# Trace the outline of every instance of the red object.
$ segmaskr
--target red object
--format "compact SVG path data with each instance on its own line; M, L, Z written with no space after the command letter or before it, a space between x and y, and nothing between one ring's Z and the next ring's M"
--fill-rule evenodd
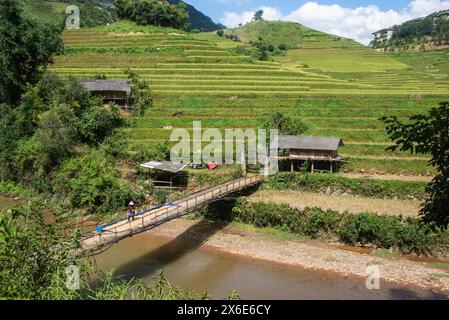
M214 162L210 162L212 163L208 163L208 169L211 170L215 170L213 169L217 168L218 165Z

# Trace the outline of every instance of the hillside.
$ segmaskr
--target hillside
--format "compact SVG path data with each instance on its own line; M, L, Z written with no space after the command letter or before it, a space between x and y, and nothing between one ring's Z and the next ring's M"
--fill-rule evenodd
M256 127L271 111L278 110L306 121L310 127L308 134L341 137L346 144L340 152L349 159L343 170L353 171L422 174L432 173L425 156L411 157L408 153L384 151L390 143L379 117L386 115L395 115L402 118L424 111L446 98L449 91L449 80L446 74L429 72L411 66L406 58L397 59L362 46L350 40L334 41L332 36L304 28L299 36L298 49L288 50L286 55L277 57L275 61L267 62L256 61L248 56L235 54L231 49L244 43L229 40L218 36L215 32L191 34L171 29L148 27L140 27L128 22L121 22L108 26L65 32L64 37L68 49L66 55L58 57L52 70L63 75L72 75L84 78L103 73L110 79L125 78L123 67L131 67L151 82L156 105L143 117L134 119L133 128L127 131L130 150L136 151L158 142L167 140L171 132L167 127L192 128L192 120L201 120L203 128L239 128Z
M314 30L297 23L292 22L259 20L251 22L239 27L225 30L225 34L230 34L238 36L243 42L256 41L260 38L277 46L283 44L287 46L287 48L299 48L311 46L315 44L324 43L326 47L333 46L361 47L362 45L352 40L341 38L338 41L335 36Z
M444 11L435 12L425 17L414 19L388 29L393 34L387 39L375 39L371 44L372 48L393 51L406 51L429 50L445 48L449 46L449 9Z
M44 0L23 0L26 12L39 19L47 21L63 21L65 9L68 5L73 4L78 5L81 10L81 15L85 18L81 20L81 27L92 27L113 22L116 18L114 10L113 0L62 0L58 1ZM189 30L197 29L203 31L213 31L225 28L223 25L214 23L211 18L205 15L190 4L186 4L186 10L189 15L190 25ZM178 4L182 0L167 0L169 3Z
M77 5L80 9L81 20L80 21L81 27L92 27L106 24L115 21L115 13L111 5L111 1L83 0L62 0L58 1L40 0L22 0L24 4L24 9L26 13L42 21L63 24L65 19L65 10L68 5Z
M195 29L207 32L225 28L225 26L216 23L212 21L212 19L196 9L195 7L187 3L186 4L186 10L189 15L190 25L189 30L193 30ZM168 0L169 3L176 4L183 2L180 0Z

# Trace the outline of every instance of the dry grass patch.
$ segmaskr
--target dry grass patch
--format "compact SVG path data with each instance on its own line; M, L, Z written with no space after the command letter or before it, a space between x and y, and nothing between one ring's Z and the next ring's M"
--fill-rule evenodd
M344 196L330 196L321 194L297 191L279 191L263 190L255 193L249 197L250 201L256 202L260 201L280 203L286 203L292 205L300 205L306 207L318 207L325 210L330 209L341 212L347 211L351 213L374 212L383 215L398 215L402 214L405 217L416 217L419 212L420 202L409 200L400 200L378 199L357 197L352 195Z

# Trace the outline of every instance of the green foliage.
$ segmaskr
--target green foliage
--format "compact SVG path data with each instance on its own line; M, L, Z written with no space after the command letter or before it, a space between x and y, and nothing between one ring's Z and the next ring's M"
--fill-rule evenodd
M434 13L422 19L415 19L393 27L393 34L390 40L381 42L377 41L373 41L372 44L374 48L387 48L391 50L398 49L408 50L410 46L420 45L419 50L425 51L425 44L432 42L436 44L441 45L449 43L449 21L443 17L437 18L435 17L435 13Z
M44 223L36 207L33 205L30 207L11 209L7 215L0 215L0 266L0 296L6 298L17 299L74 299L77 295L76 291L65 289L65 268L71 265L76 265L74 260L70 256L70 251L77 248L77 239L64 239L54 227Z
M343 242L354 245L359 244L363 246L370 244L381 247L388 248L396 244L398 238L396 238L397 232L399 227L400 219L392 216L379 216L373 213L363 213L356 215L348 215L344 220L342 225L339 230L340 237Z
M317 238L321 235L325 235L333 232L337 229L342 218L341 215L331 210L323 211L324 210L315 209L309 216L307 220L304 225L304 234L312 238Z
M418 219L389 216L381 216L374 213L348 214L340 214L331 210L324 211L318 208L306 208L300 211L285 204L277 204L269 202L248 202L242 198L233 206L231 220L237 221L253 225L260 228L271 227L296 234L303 235L313 238L330 237L338 239L345 244L366 246L370 245L383 248L397 248L404 253L430 254L435 253L437 248L447 251L447 232L436 230L430 225Z
M223 37L224 35L224 30L217 30L216 33L218 36Z
M77 123L77 130L81 142L91 146L97 146L103 142L107 138L111 136L115 129L123 125L123 120L120 115L119 108L114 104L110 104L108 109L102 108L91 108L84 113Z
M117 14L120 18L129 19L140 25L152 25L166 27L171 27L184 30L187 30L189 23L189 17L184 8L180 6L173 5L164 0L140 0L136 1L126 0L115 0L114 2Z
M133 106L133 112L137 115L144 116L145 112L149 108L153 105L153 100L151 90L149 83L145 80L140 80L139 75L135 72L128 68L125 71L125 72L131 81L131 90L130 99Z
M263 122L261 127L267 130L273 129L277 129L280 135L302 135L308 130L308 126L302 121L298 119L295 119L276 111L270 114L268 119Z
M186 291L172 285L161 271L153 280L151 285L144 284L142 280L136 280L126 281L113 276L112 272L105 273L95 270L91 260L85 258L84 262L74 259L74 250L80 250L79 233L75 232L70 237L63 237L60 228L64 227L57 222L51 225L46 225L43 221L38 208L32 202L29 206L11 209L7 214L0 215L0 278L0 297L8 299L54 300L120 300L129 299L152 300L172 300L209 299L207 293L200 294L194 291ZM80 273L80 289L69 289L66 284L67 278L66 267L78 266ZM96 272L95 280L90 276Z
M380 119L386 124L388 136L397 144L388 149L394 150L398 149L412 153L421 154L430 154L431 158L429 162L431 166L435 167L438 173L427 187L428 197L421 211L425 221L434 222L441 227L447 227L449 220L449 152L449 102L442 102L439 107L430 109L429 113L425 115L422 114L413 116L405 123L401 122L397 117L384 117Z
M133 160L139 164L150 161L164 161L169 160L170 156L170 149L168 145L168 141L164 141L166 142L159 142L149 147L144 150L133 155Z
M435 231L433 224L423 223L422 219L408 218L398 231L399 246L400 246L402 252L407 253L427 254L431 254L434 249L436 245L435 242L437 237L447 237L447 234L442 234L440 230Z
M264 11L260 9L261 10L257 10L254 14L253 21L258 21L263 20L263 17Z
M17 105L23 92L26 88L26 84L35 84L39 79L42 69L47 65L52 62L52 56L61 52L63 47L62 41L60 35L61 29L51 24L45 24L23 16L23 9L20 2L13 0L5 0L0 3L0 49L0 77L2 80L0 83L0 103L4 102L10 105Z
M354 179L342 177L334 174L319 174L297 173L279 173L270 177L268 183L269 187L276 190L285 190L289 189L313 192L324 192L329 187L333 190L340 190L365 197L384 198L390 198L397 197L405 200L411 196L421 199L425 198L426 194L426 183L422 182L391 180L366 179L360 178Z
M126 207L127 203L132 200L138 202L143 199L143 194L135 192L126 184L120 182L118 172L115 168L113 160L100 151L96 150L92 150L89 154L82 156L69 159L62 164L55 177L55 191L62 197L68 199L72 208L86 208L89 212L106 213L110 210L116 210Z
M75 154L85 147L98 147L107 139L112 136L117 128L123 125L118 109L113 105L108 109L102 107L99 99L94 98L79 84L78 80L71 78L64 80L53 74L44 74L40 82L33 86L28 87L19 105L12 109L6 107L1 110L5 115L5 125L0 128L0 140L5 141L5 147L0 152L0 156L3 160L0 167L3 178L18 181L28 186L33 186L38 192L51 192L52 172L61 162Z

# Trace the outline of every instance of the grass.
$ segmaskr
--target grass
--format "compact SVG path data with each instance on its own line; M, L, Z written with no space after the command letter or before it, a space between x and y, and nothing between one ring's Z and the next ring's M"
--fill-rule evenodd
M383 116L394 115L403 118L425 111L447 97L449 81L443 74L446 70L441 63L441 72L428 72L416 65L420 52L413 55L388 55L375 52L349 39L334 41L332 36L293 23L269 22L251 23L244 27L226 31L238 34L242 40L256 40L261 33L266 40L283 43L292 48L274 61L261 62L231 52L230 48L246 43L228 40L213 33L189 34L175 29L136 25L130 22L124 21L107 26L64 32L67 53L56 58L51 70L65 76L90 77L96 74L104 74L110 79L124 79L123 67L131 67L151 83L156 105L135 123L135 129L129 133L130 150L137 151L155 142L168 139L170 131L162 128L169 126L190 128L193 120L201 120L204 128L240 128L257 127L259 120L276 110L304 120L311 126L307 134L342 137L345 143L340 152L351 160L344 169L353 171L373 169L390 173L425 174L432 171L427 165L425 156L418 159L405 153L384 151L389 142L382 124L378 119ZM424 52L427 65L445 61L444 51L434 54Z

